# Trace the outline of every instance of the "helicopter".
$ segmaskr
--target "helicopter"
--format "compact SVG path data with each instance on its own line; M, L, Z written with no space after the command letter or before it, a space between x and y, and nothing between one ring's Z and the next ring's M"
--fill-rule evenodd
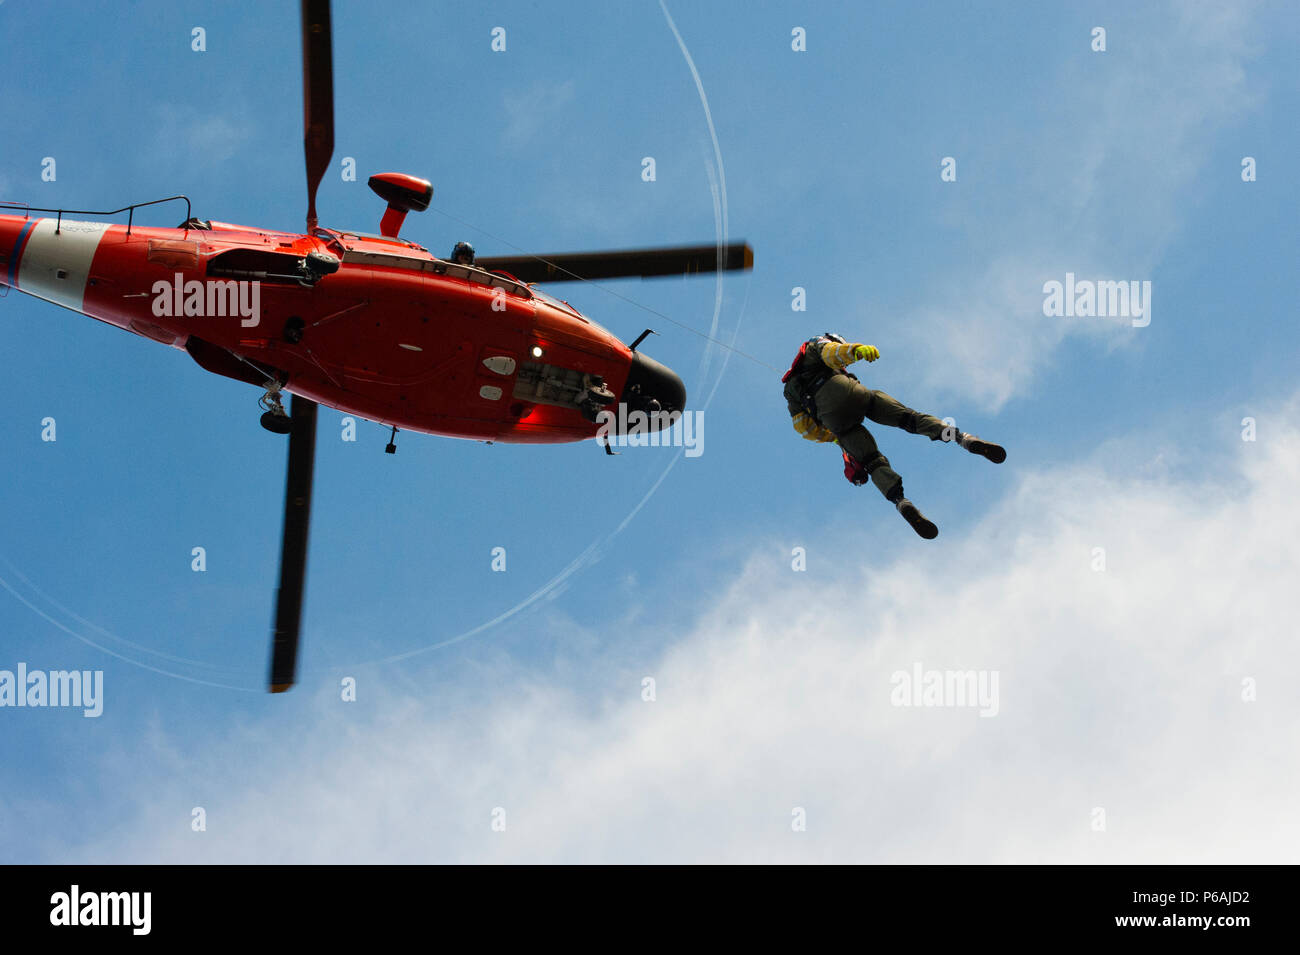
M330 0L301 0L301 18L307 211L304 234L195 218L188 197L174 196L107 211L43 209L20 203L0 203L0 284L188 353L203 370L262 388L260 425L288 438L286 489L268 685L271 693L285 692L295 683L303 606L319 404L391 427L387 452L393 453L398 430L490 442L543 444L580 441L609 433L609 423L631 420L608 409L624 406L654 430L672 425L685 409L686 389L678 374L637 349L651 329L628 345L574 307L536 287L539 283L685 275L752 269L753 251L746 242L626 250L475 258L472 251L443 260L399 233L408 213L428 210L434 192L430 182L401 172L371 175L369 186L386 205L376 234L319 226L315 196L334 153L332 34ZM136 226L137 209L183 200L187 218L176 228ZM126 224L72 217L125 214Z

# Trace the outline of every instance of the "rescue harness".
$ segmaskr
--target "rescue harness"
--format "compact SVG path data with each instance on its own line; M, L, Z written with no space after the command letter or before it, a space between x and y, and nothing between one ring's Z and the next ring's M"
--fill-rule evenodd
M784 385L794 377L798 391L799 403L808 415L820 425L816 410L815 396L818 390L835 375L843 374L858 381L856 376L846 370L837 371L819 360L812 370L802 369L809 345L822 339L809 339L802 344L789 369L781 379ZM824 338L834 341L839 337L823 336Z

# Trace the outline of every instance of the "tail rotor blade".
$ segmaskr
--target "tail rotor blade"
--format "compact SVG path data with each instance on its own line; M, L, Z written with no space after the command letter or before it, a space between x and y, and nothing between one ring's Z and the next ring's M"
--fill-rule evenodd
M289 438L288 461L280 566L280 579L276 602L269 690L274 693L287 691L294 683L302 614L313 482L317 403L301 396L292 396L290 414L293 426Z

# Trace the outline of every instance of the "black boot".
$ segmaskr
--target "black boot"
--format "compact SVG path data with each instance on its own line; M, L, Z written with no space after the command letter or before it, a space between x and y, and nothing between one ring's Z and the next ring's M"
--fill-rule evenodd
M995 463L1003 463L1006 459L1006 450L999 445L984 440L974 435L962 432L957 439L960 446L972 453L980 455Z
M929 540L936 538L938 534L938 527L923 515L915 505L903 496L902 485L897 485L886 498L894 504L899 512L920 537Z

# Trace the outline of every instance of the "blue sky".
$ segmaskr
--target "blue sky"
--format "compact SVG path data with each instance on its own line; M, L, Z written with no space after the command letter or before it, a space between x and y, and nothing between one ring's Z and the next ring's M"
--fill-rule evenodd
M1297 17L1289 4L1054 5L667 3L698 70L722 155L719 169L699 93L659 3L566 3L564 18L531 4L335 6L336 154L319 197L322 224L373 231L383 207L363 182L374 171L406 171L435 183L434 205L403 230L439 255L465 237L483 254L630 247L717 239L722 177L728 237L753 243L752 274L712 278L552 288L625 340L654 326L646 351L680 371L706 422L704 455L648 447L607 460L593 444L513 448L405 434L392 457L376 424L345 444L335 411L321 414L300 686L285 696L263 694L277 560L285 445L257 426L256 389L203 373L187 356L16 293L0 300L8 347L1 419L0 667L103 669L105 713L0 709L0 858L16 861L536 860L1181 861L1294 858L1295 830L1273 840L1295 773L1264 758L1295 736L1298 709L1277 687L1244 705L1236 684L1298 664L1285 612L1300 517L1281 483L1296 466L1296 214ZM305 208L296 5L2 3L7 78L0 102L0 199L99 209L185 192L201 218L300 229ZM848 486L833 450L797 440L777 380L801 340L828 329L881 349L863 381L1008 446L1004 467L882 427L876 438L942 535L922 543L872 489ZM988 721L889 708L889 672L914 662L1003 671L1004 715ZM1042 284L1065 276L1152 281L1152 324L1044 317ZM1201 724L1238 785L1226 796L1158 755ZM708 332L720 287L717 335L756 360L712 348L682 326ZM1103 803L1128 822L1096 839L1087 813ZM1193 839L1188 826L1225 802L1236 812ZM802 844L788 838L791 805L815 818ZM495 806L519 813L508 834L487 828ZM190 832L191 807L208 809L209 832ZM446 823L414 841L401 834L433 818ZM343 676L358 680L357 703L338 700ZM1094 546L1110 555L1101 578L1088 568ZM659 700L641 701L643 676L657 676ZM940 182L942 157L957 159L957 182ZM207 549L207 572L190 571L193 546ZM43 417L57 419L58 441L40 441ZM506 27L507 52L490 51L493 27ZM1258 181L1241 181L1243 156L1257 159ZM508 572L490 572L496 546L507 548ZM341 181L342 158L356 158L358 182ZM807 29L807 52L790 50L792 28ZM793 287L807 289L807 312L791 311ZM56 158L57 182L41 181L42 158ZM790 570L797 546L808 549L808 572ZM1258 441L1239 438L1245 416L1257 419ZM1107 28L1107 52L1089 49L1097 25ZM205 28L207 52L190 50L192 28ZM657 181L641 180L642 157L656 158ZM863 821L890 811L890 835ZM180 208L147 219L175 226Z

